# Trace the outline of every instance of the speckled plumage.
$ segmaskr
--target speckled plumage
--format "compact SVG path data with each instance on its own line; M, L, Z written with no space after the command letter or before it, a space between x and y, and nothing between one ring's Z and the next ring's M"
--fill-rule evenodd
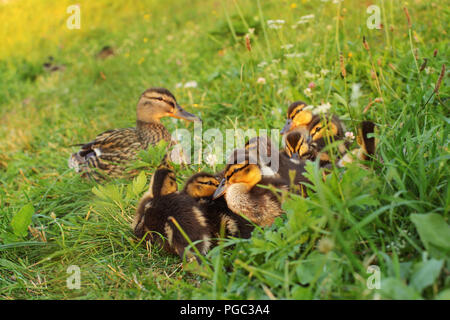
M232 184L227 189L225 196L227 204L231 211L237 214L245 216L254 223L263 227L272 225L275 218L279 216L283 213L280 202L275 194L270 190L255 185L250 191L244 184ZM265 178L258 184L267 185L272 185L277 188L287 189L287 186L283 180Z
M143 93L140 98L137 107L137 120L135 128L128 128L108 130L100 134L92 141L88 143L78 145L81 147L79 151L71 155L69 159L69 167L74 168L77 172L81 172L82 176L91 178L97 181L107 178L130 177L138 172L135 170L129 170L129 166L136 158L137 154L140 150L147 149L149 145L156 145L160 140L171 141L171 136L169 132L159 120L164 117L173 117L185 119L189 121L201 120L198 117L183 110L177 103L174 96L167 89L161 88L150 88Z
M215 176L211 174L200 172L190 177L185 186L183 192L189 195L196 200L200 208L204 214L207 220L207 223L213 237L220 238L223 230L223 236L227 237L231 236L233 237L250 238L251 234L254 228L252 224L244 218L234 213L229 209L225 200L223 197L213 200L212 196L219 183L219 179ZM197 185L201 188L200 179L209 180L215 182L210 187L211 193L204 189L197 193L190 192L191 190L190 186Z
M200 241L194 246L196 246L200 253L206 254L210 247L211 243L210 239L211 235L205 216L195 200L183 192L176 191L176 182L173 189L166 185L174 180L169 175L174 173L166 168L159 168L153 176L149 190L140 200L132 227L135 234L139 239L145 236L146 240L158 245L166 251L183 257L185 251L189 244L177 227L173 221L174 220L178 223L192 242ZM163 190L169 190L167 193Z

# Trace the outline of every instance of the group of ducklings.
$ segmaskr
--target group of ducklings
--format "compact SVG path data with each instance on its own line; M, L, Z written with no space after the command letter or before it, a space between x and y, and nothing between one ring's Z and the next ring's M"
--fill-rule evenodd
M368 121L362 122L358 138L359 148L349 151L349 142L345 141L343 125L336 115L316 114L301 100L289 105L286 123L281 132L286 146L278 152L269 139L263 136L250 139L243 149L234 150L224 170L215 174L200 172L189 178L185 184L183 190L179 191L174 170L166 156L153 175L148 190L140 200L132 226L134 233L137 237L159 245L166 251L180 256L193 255L192 251L186 249L192 241L200 254L206 254L219 238L226 237L249 238L255 225L263 227L272 225L276 217L282 214L280 194L290 189L306 196L307 192L303 183L308 181L303 175L307 161L318 161L321 167L329 168L334 165L340 167L356 159L367 160L375 153L375 140L370 135L374 130L374 124ZM198 117L185 111L177 102L173 94L163 88L150 88L142 94L137 105L137 124L135 128L116 129L103 132L92 141L81 145L81 149L69 157L69 165L84 176L98 181L107 177L124 177L134 173L127 170L127 165L134 161L139 151L164 140L172 143L170 134L160 121L164 117L173 117L193 121L202 121ZM338 146L339 156L333 158L326 146L338 140L343 140ZM278 163L278 170L274 172L271 162L274 158Z

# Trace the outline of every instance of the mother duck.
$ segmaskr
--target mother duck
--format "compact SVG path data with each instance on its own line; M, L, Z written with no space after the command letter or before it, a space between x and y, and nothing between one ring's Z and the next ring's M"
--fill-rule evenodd
M137 118L136 127L132 128L112 129L99 134L93 141L76 145L81 147L79 151L71 155L69 159L69 167L75 169L76 172L81 172L82 176L91 178L97 181L101 180L107 177L112 178L125 177L132 173L127 171L128 167L136 158L137 153L141 150L147 149L149 145L156 145L160 140L171 141L171 135L161 122L161 118L168 117L180 118L189 121L202 121L199 117L185 111L177 102L173 94L168 90L164 88L149 88L141 95L137 105Z

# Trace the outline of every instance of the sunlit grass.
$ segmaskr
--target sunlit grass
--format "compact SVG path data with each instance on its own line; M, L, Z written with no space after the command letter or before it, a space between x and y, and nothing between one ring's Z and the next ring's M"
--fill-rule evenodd
M439 94L430 99L443 64L448 64L447 20L448 10L440 2L414 1L407 4L412 25L410 30L403 7L392 1L375 1L382 9L383 30L369 30L366 25L366 4L360 1L345 1L338 5L330 1L195 1L188 6L179 1L79 1L82 17L80 30L68 30L66 25L68 1L37 1L17 0L0 5L1 28L0 67L0 297L7 299L72 298L131 299L166 298L288 298L292 299L333 298L448 298L448 249L437 250L422 239L410 218L412 214L438 213L448 223L449 200L448 137L448 77L444 77ZM268 230L255 232L252 240L232 240L214 249L208 257L209 267L187 272L178 259L136 242L129 227L139 195L127 195L126 188L133 182L113 181L105 193L117 197L107 206L91 191L95 184L83 181L67 168L67 157L74 149L69 145L87 141L106 129L132 126L135 119L135 104L140 93L149 86L165 86L175 94L180 104L203 118L203 128L281 129L289 101L301 99L315 106L330 102L332 111L344 119L347 130L355 132L360 120L373 120L377 125L378 153L370 171L352 168L345 172L335 172L325 183L316 168L310 167L309 173L317 191L306 200L293 196L283 204L287 215ZM36 211L27 238L11 239L11 217L27 203L32 203ZM369 290L366 285L368 265L378 265L382 271L383 290ZM67 290L67 266L77 264L82 271L82 290ZM41 66L51 55L55 63L66 67L62 72L48 73ZM197 170L213 170L203 164L180 170L177 174L184 179ZM96 59L96 54L106 45L114 47L115 55L105 60ZM432 283L417 278L418 271L433 275L440 262L445 261ZM168 128L193 128L191 124L163 120ZM266 20L283 20L278 28L271 28ZM196 80L198 88L185 88L180 84ZM428 65L418 71L425 59Z

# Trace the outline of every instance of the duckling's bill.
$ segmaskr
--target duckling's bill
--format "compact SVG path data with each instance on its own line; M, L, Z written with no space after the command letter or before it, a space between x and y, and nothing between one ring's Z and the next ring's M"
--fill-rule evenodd
M292 119L287 119L285 124L280 133L282 135L290 131L290 130L292 126Z
M225 193L226 189L226 180L224 177L220 183L213 195L212 199L214 200L220 197Z

